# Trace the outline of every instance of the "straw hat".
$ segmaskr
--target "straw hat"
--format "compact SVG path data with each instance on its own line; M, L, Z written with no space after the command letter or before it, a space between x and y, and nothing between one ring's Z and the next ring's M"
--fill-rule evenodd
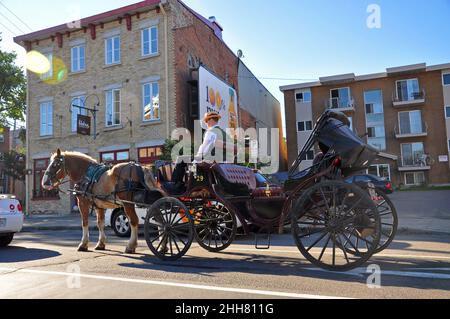
M206 124L210 119L215 119L217 122L222 118L220 114L216 112L209 112L205 114L203 120Z

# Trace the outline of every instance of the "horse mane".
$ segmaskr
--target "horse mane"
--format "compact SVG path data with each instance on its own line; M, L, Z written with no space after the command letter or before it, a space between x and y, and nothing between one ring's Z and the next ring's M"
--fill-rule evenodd
M83 160L94 163L98 163L97 160L96 160L92 157L83 153L78 152L66 151L61 153L63 154L61 155L65 156L77 158L81 160ZM53 160L57 154L58 153L54 153L51 158Z

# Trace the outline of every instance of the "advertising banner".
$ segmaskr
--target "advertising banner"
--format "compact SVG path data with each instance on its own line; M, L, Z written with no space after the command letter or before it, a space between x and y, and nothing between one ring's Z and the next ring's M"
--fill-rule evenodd
M200 120L202 120L205 113L212 112L218 112L222 117L218 125L224 130L228 128L236 129L238 126L237 92L232 87L203 67L199 67L199 100ZM202 121L202 125L205 129L207 127Z

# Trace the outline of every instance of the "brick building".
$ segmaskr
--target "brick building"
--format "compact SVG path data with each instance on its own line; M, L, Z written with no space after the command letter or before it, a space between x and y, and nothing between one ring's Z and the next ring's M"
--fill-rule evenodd
M92 156L100 161L117 163L132 160L145 164L151 163L160 155L162 145L176 127L192 128L194 121L199 119L198 102L195 94L198 90L195 71L202 64L239 93L238 57L230 50L222 38L222 28L214 18L206 19L178 0L147 0L135 4L86 18L80 21L43 30L15 38L15 42L25 47L27 51L38 51L52 61L50 71L41 75L28 71L27 150L28 167L33 170L33 175L27 177L27 203L30 211L49 211L68 212L74 205L74 199L61 194L42 190L40 182L50 156L57 147L82 152ZM87 112L72 105L98 106L96 138L78 135L76 131L77 114ZM239 119L246 119L253 115L239 108ZM270 110L281 117L279 104L277 100ZM149 112L143 112L147 105L152 105ZM272 128L279 124L274 122Z
M347 74L320 78L318 82L307 83L285 86L280 88L284 93L285 99L287 126L288 154L289 162L293 162L304 145L318 117L325 109L337 109L349 116L354 131L379 150L380 154L373 166L369 169L369 173L390 179L397 185L446 184L450 183L450 168L449 164L450 146L450 64L428 66L424 64L413 65L391 68L382 73L357 76L353 74ZM315 150L311 150L301 168L305 168L311 165Z

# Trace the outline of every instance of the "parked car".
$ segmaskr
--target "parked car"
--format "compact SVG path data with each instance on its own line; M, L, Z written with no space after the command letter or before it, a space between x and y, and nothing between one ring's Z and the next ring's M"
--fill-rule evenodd
M377 176L366 174L368 175L355 175L350 177L345 180L348 183L354 183L363 188L366 186L368 182L374 184L375 188L380 191L386 194L391 194L394 192L392 184L389 180L385 180Z
M20 232L23 226L23 222L24 216L22 211L22 207L19 201L14 195L6 195L0 194L0 247L5 247L9 245L12 241L15 233Z
M115 234L119 237L130 237L131 233L131 229L129 221L127 217L123 208L118 208L113 210L111 209L106 210L105 215L105 226L112 228ZM145 220L144 220L147 214L147 210L144 208L140 208L136 207L136 213L139 219L139 225L142 226L144 225Z

